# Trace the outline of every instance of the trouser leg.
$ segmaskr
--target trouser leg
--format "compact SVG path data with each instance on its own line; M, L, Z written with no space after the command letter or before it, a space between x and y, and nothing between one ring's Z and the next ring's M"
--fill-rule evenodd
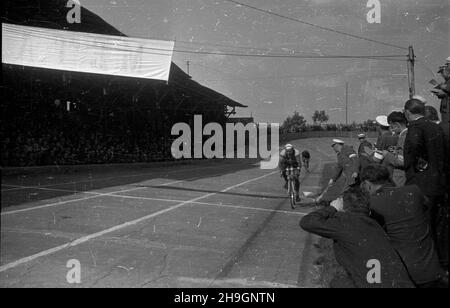
M282 176L286 183L287 183L288 179L285 171L282 171Z
M449 267L449 231L448 227L449 217L449 207L445 196L426 196L426 205L428 210L430 223L433 237L435 241L440 262L443 267L448 271Z
M299 193L300 185L300 181L298 176L296 177L295 178L294 183L294 187L296 192Z

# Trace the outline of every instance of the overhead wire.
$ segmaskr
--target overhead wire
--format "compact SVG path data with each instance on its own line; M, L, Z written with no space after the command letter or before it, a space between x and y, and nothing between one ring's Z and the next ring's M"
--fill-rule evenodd
M331 32L350 37L357 39L363 40L388 46L404 50L407 50L408 48L390 43L387 43L382 41L376 40L361 36L330 28L322 26L296 18L291 17L256 7L243 3L233 0L224 0L224 1L236 4L236 5L252 9L263 13L268 14L275 16L292 21L300 23L314 27L322 30Z
M209 55L231 56L242 57L271 58L282 58L305 59L371 59L378 60L401 61L406 61L406 55L322 55L318 56L308 55L270 54L254 54L205 51L193 51L177 49L170 50L172 49L145 47L135 51L136 53L140 53L158 55L168 55L166 54L156 52L173 52L194 54ZM107 50L124 51L131 51L128 49L122 49L118 47L130 47L121 43L94 42L87 40L79 39L76 43L84 46L102 48ZM37 37L69 43L73 41L50 35L43 35L37 31L27 30L29 35ZM23 32L12 29L8 30L16 34L20 34ZM146 49L151 50L154 52L142 51L141 49ZM404 60L396 59L401 57L405 58Z

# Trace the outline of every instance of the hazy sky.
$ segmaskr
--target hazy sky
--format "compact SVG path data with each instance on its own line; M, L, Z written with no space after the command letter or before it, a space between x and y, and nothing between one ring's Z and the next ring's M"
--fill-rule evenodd
M296 59L239 57L222 55L204 55L176 52L173 61L186 71L186 62L190 61L190 74L195 80L250 107L240 110L238 116L248 116L252 113L256 121L280 122L295 111L300 112L310 123L314 110L326 110L332 123L345 122L345 83L349 81L349 121L362 121L401 108L408 97L406 62L359 59ZM220 53L286 53L334 55L406 55L408 51L336 34L253 10L222 0L80 0L81 4L96 13L128 36L176 40L175 50L210 51ZM368 0L237 0L240 2L323 26L369 38L406 47L413 45L419 61L416 66L416 93L426 97L431 105L438 106L438 100L430 95L428 82L450 54L449 29L450 13L449 0L381 0L381 24L369 24L366 19ZM251 50L243 47L259 48L261 50Z

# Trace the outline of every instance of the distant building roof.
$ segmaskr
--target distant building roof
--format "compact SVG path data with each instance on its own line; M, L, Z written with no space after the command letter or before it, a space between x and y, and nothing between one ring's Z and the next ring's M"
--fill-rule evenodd
M97 15L83 7L81 9L82 22L69 24L65 18L69 9L66 6L67 0L3 0L3 9L2 22L14 24L25 25L72 31L122 36L127 36L106 22L106 21ZM247 107L213 90L202 85L195 81L175 64L172 62L169 84L172 83L186 91L195 93L211 99L211 102L232 107ZM156 81L148 80L145 82L162 82Z

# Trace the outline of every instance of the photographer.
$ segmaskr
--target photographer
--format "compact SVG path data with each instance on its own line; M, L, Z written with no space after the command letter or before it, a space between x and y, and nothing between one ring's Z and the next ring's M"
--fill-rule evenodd
M388 237L383 229L376 221L369 217L370 210L369 205L370 196L358 187L353 187L344 192L343 197L333 201L331 205L311 213L304 217L300 222L301 228L309 232L334 240L334 251L337 262L346 270L349 276L338 281L333 281L332 284L338 287L343 285L361 288L409 288L414 287L401 260L391 244ZM368 261L374 259L378 260L382 264L381 279L380 283L370 283L367 279L368 270L366 266Z

